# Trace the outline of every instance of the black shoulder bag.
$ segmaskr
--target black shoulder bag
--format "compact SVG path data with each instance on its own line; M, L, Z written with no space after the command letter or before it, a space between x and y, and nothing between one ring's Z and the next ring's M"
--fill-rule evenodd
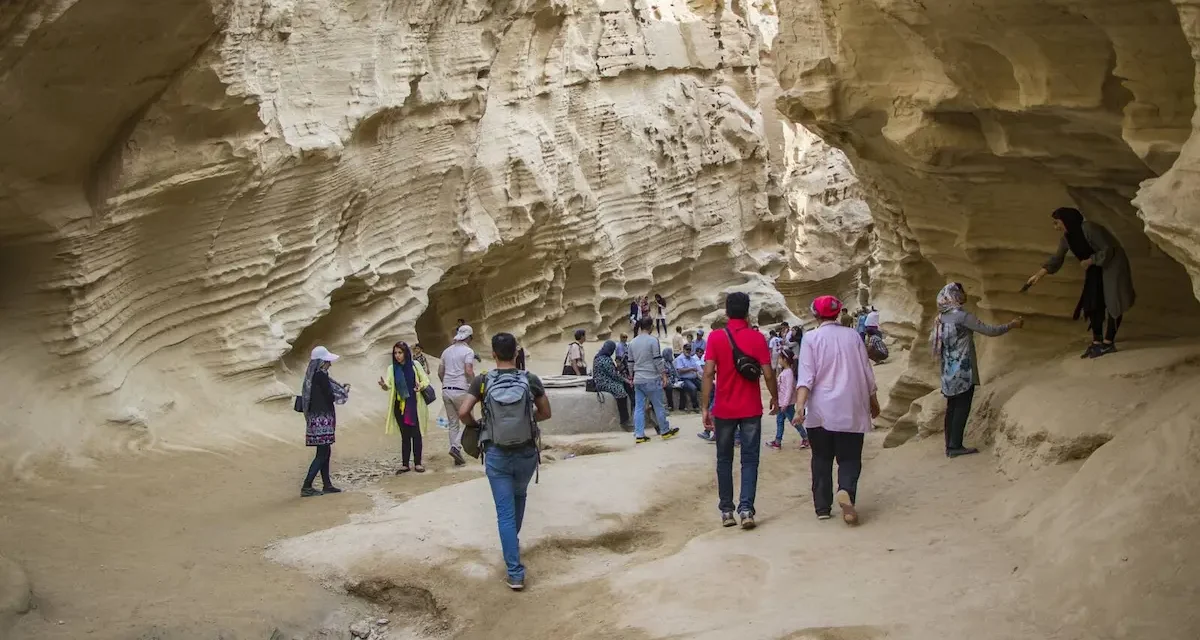
M735 368L739 374L748 381L757 383L763 374L762 367L758 360L748 355L739 348L731 331L726 327L724 330L730 342Z

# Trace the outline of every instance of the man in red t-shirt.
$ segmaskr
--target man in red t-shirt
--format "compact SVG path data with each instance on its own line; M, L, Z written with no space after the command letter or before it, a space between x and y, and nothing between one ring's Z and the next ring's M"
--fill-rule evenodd
M778 410L775 374L770 365L770 354L767 342L762 333L749 327L747 320L751 300L746 293L734 292L727 296L725 306L728 323L726 329L712 332L708 339L701 397L704 424L715 426L719 504L723 527L735 526L732 469L735 438L741 443L741 490L737 513L744 529L754 528L754 507L760 450L763 409L759 380L748 380L737 370L730 340L731 335L739 350L759 363L771 398L770 412L773 416ZM712 409L708 409L715 376L717 392Z

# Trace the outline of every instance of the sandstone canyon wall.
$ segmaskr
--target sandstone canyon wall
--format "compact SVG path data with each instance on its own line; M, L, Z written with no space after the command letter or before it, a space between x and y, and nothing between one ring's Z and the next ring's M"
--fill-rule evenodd
M1194 390L1199 375L1181 347L1146 348L1155 343L1184 345L1200 331L1200 216L1197 212L1196 57L1200 41L1195 5L1186 2L1073 0L922 2L915 0L818 0L782 2L775 55L782 111L849 155L871 208L879 243L872 286L894 316L922 337L932 326L935 293L946 281L962 281L985 322L1026 316L1026 331L979 343L985 382L1002 379L998 390L977 398L975 429L993 429L1001 460L1040 463L1046 450L1058 448L1055 463L1086 459L1076 476L1030 515L1014 515L1045 565L1018 573L1037 602L1036 613L1062 628L1064 637L1165 638L1195 636L1200 624L1175 598L1195 596L1195 551L1196 519L1163 514L1155 505L1190 511L1197 485L1195 435L1198 406L1168 392L1175 383ZM1088 337L1082 324L1070 322L1083 274L1074 261L1025 295L1017 291L1058 243L1047 215L1059 206L1073 206L1112 229L1130 256L1139 300L1122 327L1122 340L1146 353L1076 371L1055 365L1051 357L1082 349ZM910 411L911 400L933 391L901 422L895 443L915 432L912 421L933 421L941 400L928 350L916 348L884 414L891 422ZM1164 352L1181 359L1163 367L1171 383L1143 390L1136 387ZM1149 412L1163 412L1153 426L1127 428ZM1029 377L1004 383L1002 375L1020 367ZM1081 417L1107 405L1108 415ZM1115 490L1098 496L1097 481ZM1007 464L1006 471L1020 477L1019 465Z
M0 440L5 460L98 441L114 447L193 447L269 430L253 403L284 404L309 349L319 341L357 361L367 382L395 339L422 340L436 352L458 317L469 318L479 333L509 329L529 343L558 340L576 326L601 335L620 325L629 296L658 291L670 298L674 320L696 322L733 286L760 290L764 320L790 317L784 299L770 284L790 266L784 239L805 206L791 195L795 176L830 150L810 140L798 153L796 127L772 115L776 84L763 65L776 25L771 1L425 0L420 2L283 0L19 0L0 7L0 130L6 143L0 153L0 331L10 393L0 403ZM856 237L843 237L861 262L865 257Z

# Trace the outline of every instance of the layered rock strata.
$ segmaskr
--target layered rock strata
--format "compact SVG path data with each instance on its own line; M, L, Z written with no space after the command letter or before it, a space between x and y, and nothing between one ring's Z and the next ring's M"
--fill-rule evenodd
M288 395L309 349L318 343L377 364L395 339L422 340L436 352L459 317L471 320L479 333L510 329L528 344L561 340L575 326L600 336L621 325L629 297L657 291L670 299L672 322L697 322L731 287L757 291L763 318L791 315L771 283L787 266L788 210L770 205L787 194L775 183L762 111L774 109L774 94L764 99L764 50L775 29L769 0L700 4L678 0L520 0L516 2L236 0L22 0L0 9L4 151L0 152L0 258L8 277L0 289L1 352L15 378L0 411L2 449L13 454L81 444L100 435L120 445L195 445L210 430L235 436L259 421L225 408ZM204 415L183 442L171 437Z

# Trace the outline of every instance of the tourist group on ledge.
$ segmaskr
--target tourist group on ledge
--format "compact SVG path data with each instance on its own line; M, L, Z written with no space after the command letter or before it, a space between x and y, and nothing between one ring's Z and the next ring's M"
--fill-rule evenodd
M590 376L588 388L615 397L622 426L632 429L637 446L652 442L645 429L648 411L653 413L657 436L665 442L680 434L669 422L668 410L703 414L700 438L715 444L719 518L722 526L753 530L763 415L775 416L775 435L764 447L781 450L787 424L798 430L801 449L811 449L812 502L818 520L831 519L835 503L845 524L858 525L857 501L864 438L881 412L872 365L888 356L877 310L861 308L854 315L834 296L818 296L808 308L817 326L809 331L783 323L765 334L748 320L752 301L746 292L730 292L725 299L725 322L708 334L702 329L690 333L677 326L669 347L661 348L660 339L668 333L667 302L660 294L633 299L629 309L632 339L626 334L604 342L587 368L584 329L576 330L561 367L564 375ZM510 332L491 336L492 368L477 375L473 329L461 319L451 344L441 355L436 386L419 344L396 343L378 385L388 398L387 433L401 435L402 463L396 473L424 472L422 445L439 386L449 434L449 454L455 465L466 464L465 455L482 459L494 501L508 587L521 591L526 580L518 543L530 481L537 475L541 452L538 423L551 419L552 409L540 377L526 370L524 351ZM1083 288L1073 316L1086 318L1094 337L1081 357L1094 358L1115 352L1120 321L1135 299L1129 262L1120 244L1107 228L1085 220L1077 209L1059 208L1050 215L1061 237L1057 250L1026 283L1022 292L1063 268L1069 252L1084 271ZM985 324L965 308L968 293L959 282L944 285L936 297L937 315L929 342L941 370L940 385L947 402L944 426L946 457L954 458L979 452L963 443L975 388L980 382L974 335L996 337L1023 326L1021 317L1000 325ZM339 357L320 345L313 350L294 409L304 415L306 445L317 448L300 492L305 497L341 492L331 482L329 469L336 428L336 406L349 400L351 384L339 384L328 372ZM735 451L740 448L741 476L736 502L732 470ZM481 405L481 420L474 416L475 405ZM323 489L312 486L320 473ZM763 387L770 399L764 408Z

